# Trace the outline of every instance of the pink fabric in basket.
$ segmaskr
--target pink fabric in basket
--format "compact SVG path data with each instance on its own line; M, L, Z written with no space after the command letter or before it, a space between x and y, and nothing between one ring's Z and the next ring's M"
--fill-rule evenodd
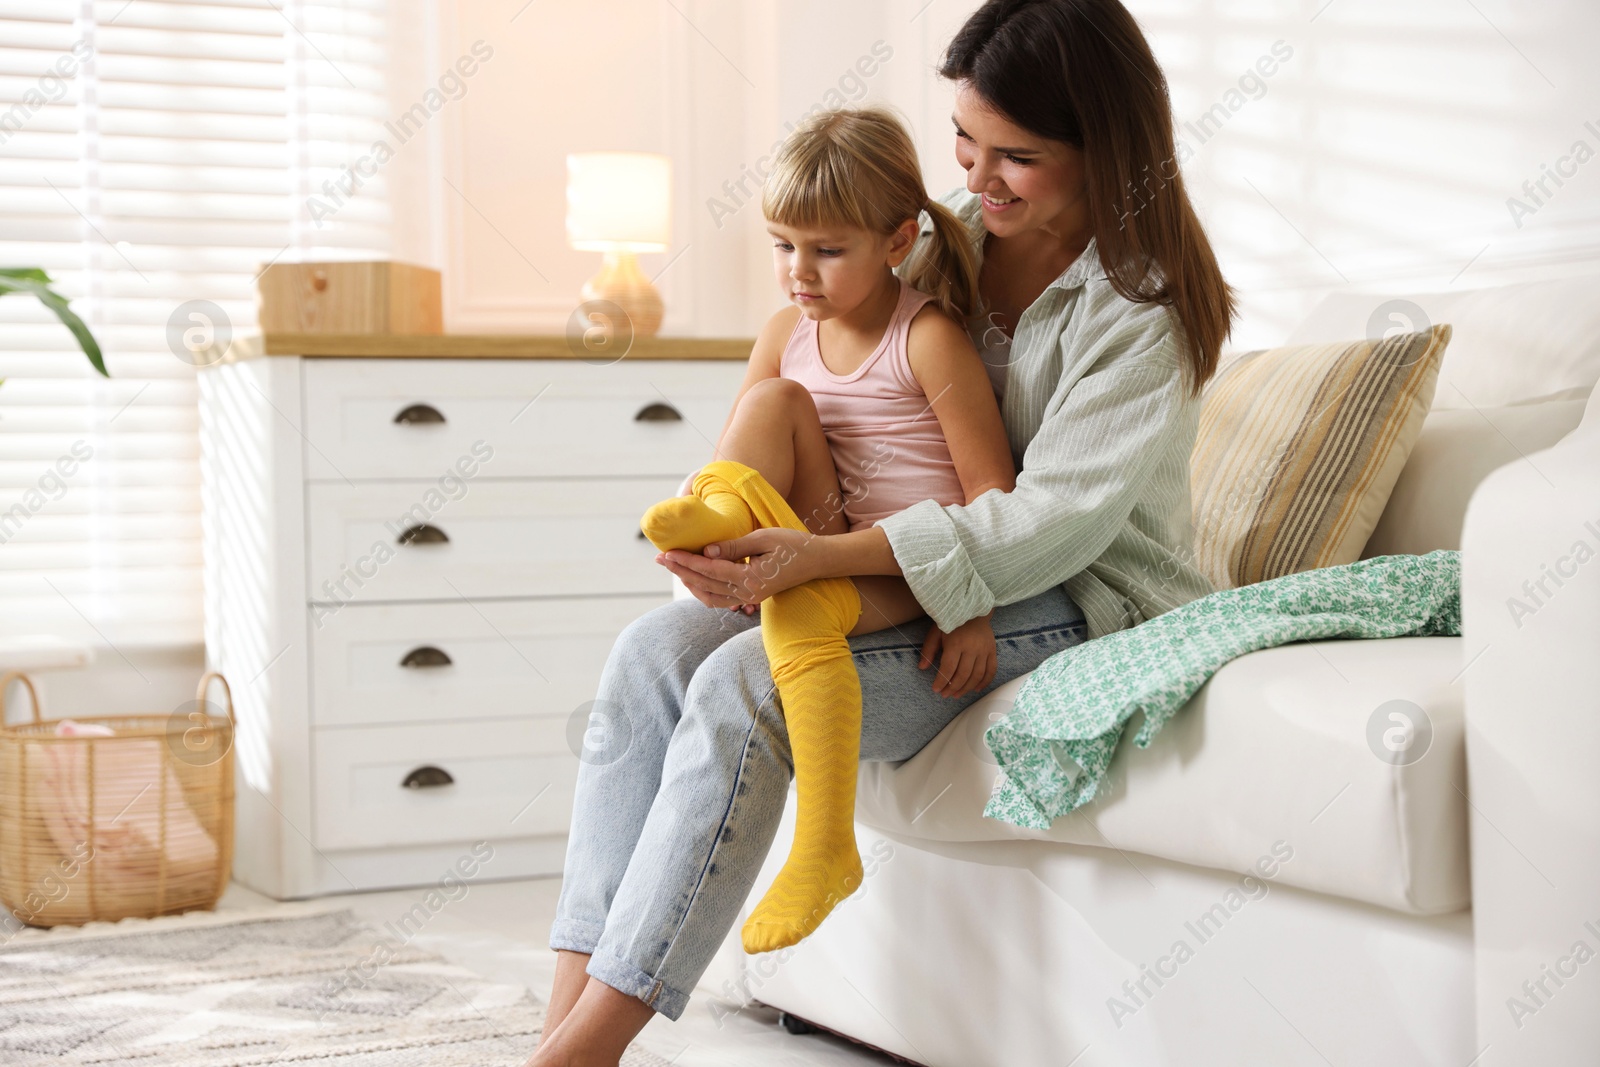
M150 739L95 746L93 864L102 878L155 876L162 839L161 815L162 775L165 779L167 880L173 881L215 869L217 846L196 818L172 769L162 760L161 741ZM89 835L88 745L36 745L31 754L48 833L63 855L70 855ZM68 719L56 723L55 734L64 737L115 737L112 728Z

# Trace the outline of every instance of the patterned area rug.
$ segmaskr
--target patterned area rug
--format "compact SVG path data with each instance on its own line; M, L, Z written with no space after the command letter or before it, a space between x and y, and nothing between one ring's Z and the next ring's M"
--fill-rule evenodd
M11 1067L90 1065L97 1067L448 1067L519 1067L537 1046L545 1009L523 986L492 982L367 926L348 909L309 914L239 918L200 914L26 934L0 947L0 1062ZM623 1058L622 1067L667 1067L667 1061L635 1046Z

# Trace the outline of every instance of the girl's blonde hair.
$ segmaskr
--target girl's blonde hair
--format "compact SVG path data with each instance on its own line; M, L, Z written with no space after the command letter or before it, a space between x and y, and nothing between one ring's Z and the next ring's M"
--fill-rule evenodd
M925 210L934 222L930 241L919 242L902 274L908 284L933 296L943 311L962 322L979 311L978 263L965 226L948 208L928 198L914 145L899 118L887 108L874 106L819 111L805 118L782 144L766 177L762 205L767 220L783 225L805 228L843 226L887 236Z

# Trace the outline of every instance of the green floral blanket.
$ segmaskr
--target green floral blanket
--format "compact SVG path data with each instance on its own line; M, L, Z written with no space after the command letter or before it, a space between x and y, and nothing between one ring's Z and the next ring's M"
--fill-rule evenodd
M1145 719L1133 742L1144 749L1172 716L1226 662L1247 652L1301 640L1449 635L1460 634L1460 553L1441 549L1424 555L1393 555L1313 570L1206 595L1130 628L1061 651L1032 672L1008 715L984 735L1002 770L982 814L1021 827L1047 830L1054 819L1091 801L1110 763L1126 722L1141 710Z

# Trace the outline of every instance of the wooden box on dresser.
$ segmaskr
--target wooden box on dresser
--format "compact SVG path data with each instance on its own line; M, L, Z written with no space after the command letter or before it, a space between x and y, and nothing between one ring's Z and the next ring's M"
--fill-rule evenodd
M200 374L207 661L230 680L238 716L235 879L277 899L435 883L480 841L494 846L476 877L517 877L560 873L581 741L603 661L617 633L637 615L670 599L670 579L639 532L637 519L649 504L673 493L684 474L707 460L742 374L749 341L641 341L623 360L577 360L561 338L364 338L269 335Z

